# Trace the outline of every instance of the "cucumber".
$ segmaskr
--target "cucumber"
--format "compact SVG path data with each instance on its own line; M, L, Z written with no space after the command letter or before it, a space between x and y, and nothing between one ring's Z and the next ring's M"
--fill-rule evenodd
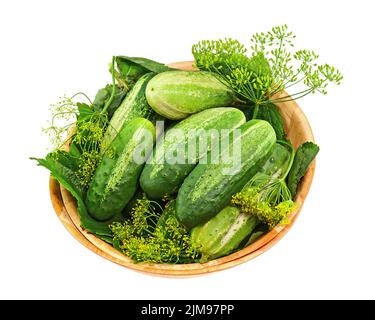
M276 143L272 149L271 154L267 158L265 162L260 169L259 172L275 177L280 177L288 168L289 160L291 156L290 150L282 144Z
M186 227L191 228L207 221L214 216L228 204L232 195L240 191L253 175L258 172L266 157L271 151L276 141L276 136L272 127L268 122L261 120L251 120L238 128L240 135L234 135L227 149L223 148L215 160L220 160L216 165L213 160L211 163L203 164L199 163L192 171L183 183L179 190L176 202L176 213L178 218ZM233 149L233 145L238 147L239 142L241 149L239 154L241 162L238 169L231 172L225 172L233 165L220 161L227 151Z
M227 206L215 216L204 224L194 227L191 232L191 240L194 245L202 255L202 262L220 257L228 254L240 248L245 243L247 245L252 243L259 237L265 233L264 228L260 229L249 238L250 235L259 224L259 222L257 218L247 213L241 213L237 207ZM265 174L276 177L280 177L287 169L291 153L284 145L276 144L273 148L271 153L259 171ZM246 183L242 190L248 188Z
M203 262L226 255L234 251L241 243L254 229L258 223L257 218L240 212L238 208L230 206L227 206L214 217L204 224L196 227L191 232L191 239L193 244L202 255L201 262Z
M122 129L127 123L136 118L140 118L151 119L155 114L148 104L145 95L145 91L147 84L155 74L153 73L147 73L140 78L122 102L113 115L110 121L110 123L104 136L102 144L104 150L108 147L116 136Z
M223 129L233 129L245 123L245 116L241 111L235 108L212 108L190 116L174 126L172 129L166 131L164 139L160 139L156 145L152 159L145 165L140 178L140 184L142 188L150 198L157 199L162 199L165 195L174 193L183 182L188 175L194 168L200 157L204 156L206 152L215 142L208 139L208 144L201 144L201 149L199 146L199 139L195 138L192 130L199 128L204 130L210 136L207 130L214 129L220 130ZM184 163L171 163L169 156L173 156L173 150L182 150L183 155L182 159ZM188 145L194 144L196 150L193 154L189 154L188 149ZM175 134L177 129L183 133L183 139Z
M148 102L155 112L169 119L182 119L190 115L206 109L216 107L221 107L233 105L236 100L234 93L213 74L208 72L196 71L168 71L157 74L149 83L146 88L146 97Z
M155 135L155 129L153 125L149 120L142 118L137 118L128 123L119 133L112 142L107 150L103 155L101 160L95 172L87 193L86 204L90 214L96 219L102 221L110 218L124 209L127 203L131 200L137 189L138 179L144 165L145 164L134 161L134 157L135 153L140 151L140 146L147 153L151 152ZM146 130L152 137L152 139L146 139L144 135Z

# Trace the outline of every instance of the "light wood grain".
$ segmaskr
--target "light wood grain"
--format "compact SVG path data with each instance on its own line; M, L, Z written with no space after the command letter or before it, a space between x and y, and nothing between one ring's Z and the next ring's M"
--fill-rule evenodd
M300 184L295 200L298 207L290 216L290 224L278 226L249 246L239 251L225 257L204 263L199 263L178 265L164 264L140 263L137 264L116 250L110 245L81 228L79 216L77 210L76 202L72 195L53 178L50 179L50 193L53 206L59 218L68 231L82 244L99 255L111 261L123 266L142 272L165 276L189 276L208 273L221 270L227 269L254 258L266 251L279 241L288 231L293 225L301 210L311 185L315 169L315 160ZM302 143L306 141L315 141L308 121L304 114L295 101L288 101L290 102L279 103L278 106L283 118L285 128L288 136L294 147L298 147ZM186 70L194 70L193 66L191 61L170 64L171 67Z

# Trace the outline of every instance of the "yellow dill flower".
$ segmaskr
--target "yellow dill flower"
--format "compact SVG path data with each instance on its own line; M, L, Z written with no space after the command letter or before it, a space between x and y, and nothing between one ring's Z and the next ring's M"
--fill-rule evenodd
M179 223L174 214L166 214L167 210L174 209L174 202L169 202L161 217L156 211L159 205L143 196L143 199L139 199L136 204L131 213L131 218L123 223L113 223L110 227L114 235L114 239L118 240L123 253L132 259L137 262L172 263L191 262L198 258L198 254L192 244L186 228Z
M290 193L283 179L272 179L271 177L259 174L252 179L250 186L233 196L232 195L231 204L239 208L244 213L253 215L257 217L259 221L267 225L271 229L281 223L289 223L288 218L289 214L297 208L291 197Z

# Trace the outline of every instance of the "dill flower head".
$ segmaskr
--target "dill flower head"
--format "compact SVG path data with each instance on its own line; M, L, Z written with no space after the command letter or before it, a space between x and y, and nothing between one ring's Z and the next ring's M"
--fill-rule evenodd
M258 175L252 179L250 185L240 192L234 195L231 200L231 204L239 208L242 212L256 216L260 222L264 223L271 229L281 223L285 224L289 223L288 217L290 213L296 209L297 207L293 201L284 180L276 179L264 175L262 176Z
M123 223L116 222L110 225L110 227L114 235L114 239L119 241L121 251L136 262L172 263L191 262L198 258L198 253L192 245L188 231L185 227L180 224L174 214L174 200L168 203L162 215L157 214L155 210L158 204L144 197L139 199L136 204L131 213L131 218Z

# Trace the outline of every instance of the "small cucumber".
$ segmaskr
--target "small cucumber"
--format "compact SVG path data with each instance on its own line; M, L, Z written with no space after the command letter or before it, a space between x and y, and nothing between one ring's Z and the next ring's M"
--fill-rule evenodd
M138 183L138 179L144 164L134 160L135 152L140 155L151 152L155 135L155 129L153 125L149 120L142 118L137 118L128 123L118 134L109 146L108 151L104 153L95 173L87 193L86 204L91 215L98 220L107 220L117 213L121 212L136 192ZM144 135L148 132L148 138Z
M122 129L127 123L136 118L140 118L151 119L155 114L148 104L145 95L145 91L147 84L155 74L153 73L147 73L141 77L130 91L117 109L114 113L111 119L108 127L103 139L103 151L107 148L116 136Z
M202 262L217 258L228 254L234 251L241 243L254 229L258 223L257 218L247 214L241 213L239 209L231 206L227 206L214 217L204 224L193 228L191 235L192 242L202 255Z
M251 120L238 128L240 135L235 136L229 144L227 148L220 151L217 163L211 163L203 164L199 163L184 181L179 190L176 202L176 212L179 219L186 227L191 228L207 221L228 205L232 195L240 191L253 175L258 172L266 157L271 151L276 141L276 136L272 127L268 122L261 120ZM232 159L239 159L238 167L232 172L226 172L234 165L223 161L227 152L233 152L235 146L240 146L240 153L235 155Z
M245 116L241 111L235 108L214 108L202 111L196 114L190 116L177 124L165 133L164 137L158 141L154 150L153 158L145 166L140 178L140 183L142 188L148 196L154 199L162 199L165 195L174 193L183 182L188 175L194 168L200 157L203 157L211 146L215 139L207 139L207 144L199 143L199 140L193 132L197 128L202 129L209 137L209 130L216 129L218 133L217 138L219 138L220 130L224 129L231 130L245 123ZM175 163L168 157L175 157L174 151L180 150L182 154L181 163ZM188 150L191 145L195 145L195 151L193 155ZM178 129L183 136L177 135Z
M208 72L196 71L168 71L157 74L148 84L146 90L146 97L148 102L155 112L169 119L182 119L190 115L206 109L216 107L223 107L233 105L236 100L234 93L213 74Z

